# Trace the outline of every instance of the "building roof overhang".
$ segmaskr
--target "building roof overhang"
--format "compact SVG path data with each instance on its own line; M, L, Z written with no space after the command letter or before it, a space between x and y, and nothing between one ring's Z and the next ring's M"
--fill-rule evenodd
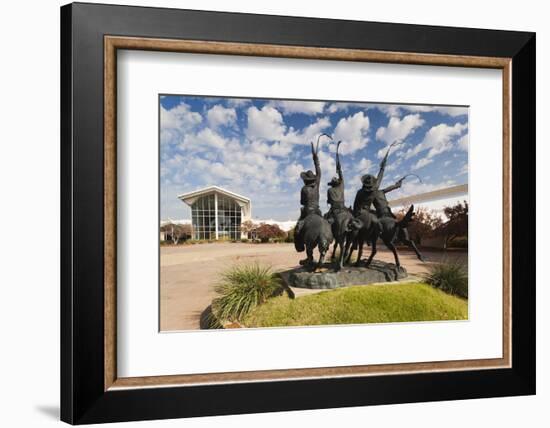
M207 195L213 193L224 195L232 198L244 204L249 205L251 201L250 199L246 197L233 192L229 191L218 186L213 185L204 188L178 195L177 198L189 205L195 202L198 197Z

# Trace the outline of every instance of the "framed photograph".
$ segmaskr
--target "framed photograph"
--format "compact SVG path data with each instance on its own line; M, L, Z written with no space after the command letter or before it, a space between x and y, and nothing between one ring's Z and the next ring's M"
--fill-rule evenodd
M61 7L61 244L61 420L76 424L535 394L535 33L75 3Z

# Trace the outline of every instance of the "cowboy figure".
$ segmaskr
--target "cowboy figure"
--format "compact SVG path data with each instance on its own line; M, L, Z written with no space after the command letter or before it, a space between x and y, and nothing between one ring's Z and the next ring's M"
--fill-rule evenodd
M376 212L377 217L390 217L395 218L395 216L390 209L389 204L386 198L386 193L401 187L403 180L403 178L399 180L394 184L382 189L380 187L383 177L385 168L390 150L388 150L380 165L380 169L377 178L370 174L362 175L361 180L363 185L361 189L358 190L354 203L353 211L355 216L358 216L362 210L370 210L371 205L373 205Z
M301 190L300 202L302 206L301 210L301 214L296 227L295 233L298 235L303 227L303 220L310 214L314 213L321 216L322 214L319 207L319 201L320 199L319 192L321 176L321 170L318 155L314 147L313 143L311 143L312 156L315 168L315 174L310 170L301 173L300 176L304 183L304 185Z
M345 184L338 152L338 148L341 142L338 142L336 152L336 166L337 176L333 177L328 184L329 188L327 191L327 202L330 207L329 211L325 214L325 218L332 224L335 220L335 216L342 210L348 209L345 206L345 197L344 192Z

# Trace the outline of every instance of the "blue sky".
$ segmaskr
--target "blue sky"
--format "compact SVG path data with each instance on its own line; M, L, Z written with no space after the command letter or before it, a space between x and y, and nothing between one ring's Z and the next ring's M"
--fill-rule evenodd
M342 140L340 153L346 184L346 202L351 205L356 192L361 187L360 176L366 173L376 174L382 157L388 145L396 141L403 141L390 155L383 185L389 185L410 172L421 176L422 182L412 176L406 179L402 188L388 194L389 200L468 182L468 108L464 107L284 100L275 100L169 95L161 95L160 100L160 143L161 219L189 219L191 209L177 199L177 195L211 185L216 185L251 198L253 219L292 220L299 216L299 194L302 183L299 177L301 171L313 168L309 143L322 132L333 136L334 141ZM320 158L322 170L321 209L326 210L326 184L335 173L334 144L324 137L321 141Z

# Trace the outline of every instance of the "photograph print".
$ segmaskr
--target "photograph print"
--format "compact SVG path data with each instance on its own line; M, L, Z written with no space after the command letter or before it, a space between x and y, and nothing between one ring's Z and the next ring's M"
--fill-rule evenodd
M159 252L160 331L176 331L413 322L460 321L468 320L468 157L469 135L468 106L402 104L161 94L159 100L160 247Z

